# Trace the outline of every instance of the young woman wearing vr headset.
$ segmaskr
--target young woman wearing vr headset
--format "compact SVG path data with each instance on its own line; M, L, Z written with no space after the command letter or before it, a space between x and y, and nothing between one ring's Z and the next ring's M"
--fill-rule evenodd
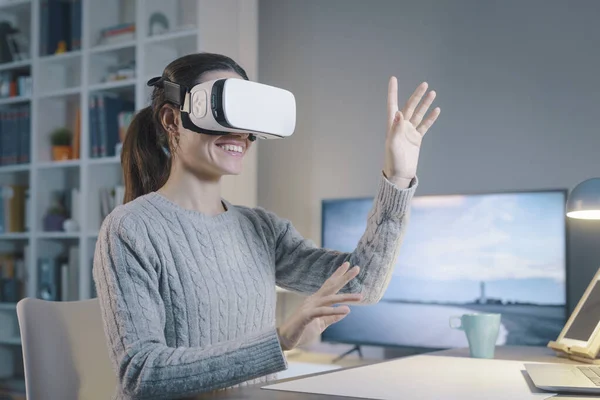
M220 195L221 176L241 173L243 157L255 138L248 133L203 131L195 127L195 120L203 111L192 106L216 101L211 97L194 98L190 89L204 82L227 78L234 83L249 80L244 70L230 58L216 54L201 53L186 56L171 62L161 76L148 82L153 88L151 105L136 114L127 132L122 154L126 192L124 205L118 207L103 221L96 248L93 270L112 362L118 377L117 398L178 398L240 385L267 381L287 367L284 352L313 339L328 326L343 319L349 312L348 304L372 304L377 302L386 290L408 221L408 209L417 184L416 173L421 141L440 113L439 107L426 114L436 95L424 83L419 85L400 112L397 105L397 81L391 77L388 89L388 115L383 168L365 233L353 253L346 253L318 248L299 234L291 223L260 207L252 208L232 205ZM308 295L303 303L289 319L275 326L276 285Z

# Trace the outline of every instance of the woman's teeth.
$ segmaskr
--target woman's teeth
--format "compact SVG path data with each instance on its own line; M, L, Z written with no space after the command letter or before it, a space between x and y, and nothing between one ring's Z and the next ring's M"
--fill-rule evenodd
M224 145L218 145L218 146L226 151L241 153L243 152L243 150L242 146L226 144Z

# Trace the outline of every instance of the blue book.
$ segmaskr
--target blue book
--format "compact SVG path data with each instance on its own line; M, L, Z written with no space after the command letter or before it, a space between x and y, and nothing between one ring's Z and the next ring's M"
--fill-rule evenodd
M81 30L82 20L82 0L72 0L71 9L71 14L70 18L71 20L71 41L70 46L71 50L77 50L81 49L81 36L82 28Z

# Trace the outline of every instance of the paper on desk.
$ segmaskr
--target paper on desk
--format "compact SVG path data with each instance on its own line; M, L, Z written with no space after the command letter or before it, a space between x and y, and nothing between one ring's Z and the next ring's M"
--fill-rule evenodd
M425 399L496 400L494 399L511 400L548 399L556 394L539 390L531 382L521 361L492 360L452 357L419 355L325 374L266 386L262 389L344 396L384 400L394 400L402 398L418 400Z

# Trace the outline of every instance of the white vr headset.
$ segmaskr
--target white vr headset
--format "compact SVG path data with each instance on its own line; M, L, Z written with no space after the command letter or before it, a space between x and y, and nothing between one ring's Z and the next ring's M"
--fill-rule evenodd
M291 136L294 132L296 121L296 105L294 95L287 90L251 81L235 78L219 79L206 82L188 88L156 76L148 81L148 86L156 86L163 87L168 101L180 108L183 127L198 133L214 135L225 135L231 133L250 133L249 139L253 141L258 137L266 139L283 138Z

